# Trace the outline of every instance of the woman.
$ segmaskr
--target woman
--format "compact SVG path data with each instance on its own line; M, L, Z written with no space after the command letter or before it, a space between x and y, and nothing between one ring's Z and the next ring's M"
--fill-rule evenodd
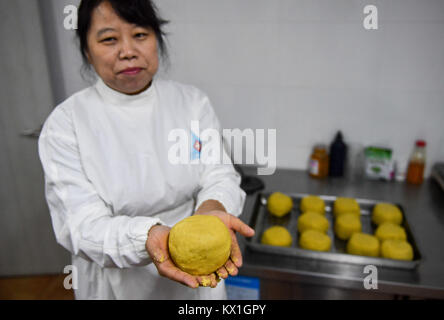
M241 213L246 194L239 188L240 178L231 165L186 164L174 165L168 160L169 134L174 129L191 130L191 121L198 121L201 130L208 128L220 129L216 115L207 97L198 89L171 81L162 81L155 78L159 66L158 49L164 53L163 24L150 0L82 0L78 14L78 34L82 55L99 76L96 85L75 94L57 107L46 120L39 142L39 152L45 175L45 190L57 241L72 253L72 261L78 272L78 288L75 292L77 299L220 299L226 298L223 281L217 284L216 275L196 277L179 270L169 258L167 244L170 227L191 214L210 214L219 217L231 231L233 241L231 257L217 273L222 278L237 274L242 258L234 232L251 237L255 232L234 216ZM210 146L197 140L199 152ZM202 286L209 282L212 288Z

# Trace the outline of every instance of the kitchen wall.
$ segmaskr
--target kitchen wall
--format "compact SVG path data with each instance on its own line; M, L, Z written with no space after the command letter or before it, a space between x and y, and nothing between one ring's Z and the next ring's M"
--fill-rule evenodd
M417 138L427 140L428 169L438 160L444 161L444 8L444 0L387 0L383 1L337 0L274 0L158 0L157 3L164 17L172 22L166 27L169 34L170 56L169 67L162 70L161 76L197 86L207 92L225 128L277 128L277 167L305 168L314 143L331 143L336 130L342 130L353 154L365 145L392 146L397 159L407 159ZM74 33L63 28L63 7L68 4L78 4L79 1L46 0L48 10L52 10L55 38L50 43L52 54L60 59L61 71L55 70L62 84L56 94L60 97L67 96L87 85L79 75L80 59L73 39ZM379 15L379 30L365 30L363 26L363 8L369 4L377 5Z

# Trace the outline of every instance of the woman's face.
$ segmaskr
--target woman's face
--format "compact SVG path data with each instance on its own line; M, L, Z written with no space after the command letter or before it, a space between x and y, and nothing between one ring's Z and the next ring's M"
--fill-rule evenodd
M151 29L138 26L129 23L119 17L109 3L110 2L104 1L93 12L91 26L87 36L88 49L87 54L88 59L101 79L110 87L122 93L129 94L136 94L147 88L158 70L159 62L157 48L157 41L155 33Z

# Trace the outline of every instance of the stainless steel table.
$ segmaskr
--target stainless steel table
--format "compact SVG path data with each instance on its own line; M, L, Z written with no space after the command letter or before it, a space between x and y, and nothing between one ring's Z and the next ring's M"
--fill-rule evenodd
M261 299L347 299L374 298L378 299L421 298L444 299L444 193L435 181L428 179L420 186L413 186L405 183L376 181L346 178L330 178L323 180L311 179L305 171L278 169L273 176L259 176L266 185L265 192L281 191L290 193L295 192L371 199L399 203L404 207L406 215L422 256L422 261L415 271L385 268L378 268L378 289L364 289L364 278L369 275L364 273L363 266L343 263L312 260L286 256L279 256L263 253L253 252L245 246L245 239L239 238L240 245L243 252L244 265L240 270L240 275L255 277L261 279ZM248 196L241 219L248 222L252 212L255 196ZM241 167L247 175L256 175L256 167Z

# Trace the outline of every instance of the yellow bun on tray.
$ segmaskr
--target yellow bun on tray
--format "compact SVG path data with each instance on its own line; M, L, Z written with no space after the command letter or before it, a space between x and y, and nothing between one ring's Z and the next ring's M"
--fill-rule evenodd
M360 220L360 216L353 213L344 213L339 216L335 221L334 230L337 237L342 240L347 240L351 237L353 233L360 232L362 231L362 225Z
M349 240L347 244L347 252L350 254L365 256L370 256L375 257L379 256L380 246L379 240L376 237L369 234L359 233L354 233Z
M182 270L193 275L208 275L216 271L226 263L231 253L231 236L229 230L219 218L209 215L194 215L180 221L170 230L168 244L170 255L175 264Z
M324 200L317 196L310 195L305 197L301 200L300 208L301 212L305 213L306 212L316 212L322 214L326 213L325 212L325 204Z
M407 240L407 236L405 231L404 228L396 224L394 224L390 222L386 222L381 224L376 228L375 235L380 241L389 240L401 240L405 241Z
M360 214L360 207L358 203L355 199L351 198L338 197L335 201L333 207L333 212L335 217L337 217L342 214L347 213L351 213L355 214L359 216Z
M293 202L292 198L280 192L273 192L269 197L267 203L267 208L270 213L274 216L278 217L282 217L289 213L292 210L293 206Z
M401 210L396 206L392 204L386 203L378 203L378 204L374 206L372 214L372 222L376 224L377 225L381 224L385 222L390 222L396 224L401 224L403 219Z
M303 232L306 230L310 230L310 229L319 231L325 233L327 232L329 227L329 223L326 217L322 214L315 212L306 212L299 216L297 223L297 228L299 232Z
M400 260L413 260L413 250L411 246L408 242L400 240L384 240L381 246L381 256L385 258L395 259Z
M292 243L292 238L289 232L285 227L279 226L273 226L269 228L263 233L261 240L262 245L263 244L275 246L290 247Z
M315 230L305 230L301 235L299 239L299 246L304 249L319 251L329 251L331 247L331 240L329 236L322 232Z

